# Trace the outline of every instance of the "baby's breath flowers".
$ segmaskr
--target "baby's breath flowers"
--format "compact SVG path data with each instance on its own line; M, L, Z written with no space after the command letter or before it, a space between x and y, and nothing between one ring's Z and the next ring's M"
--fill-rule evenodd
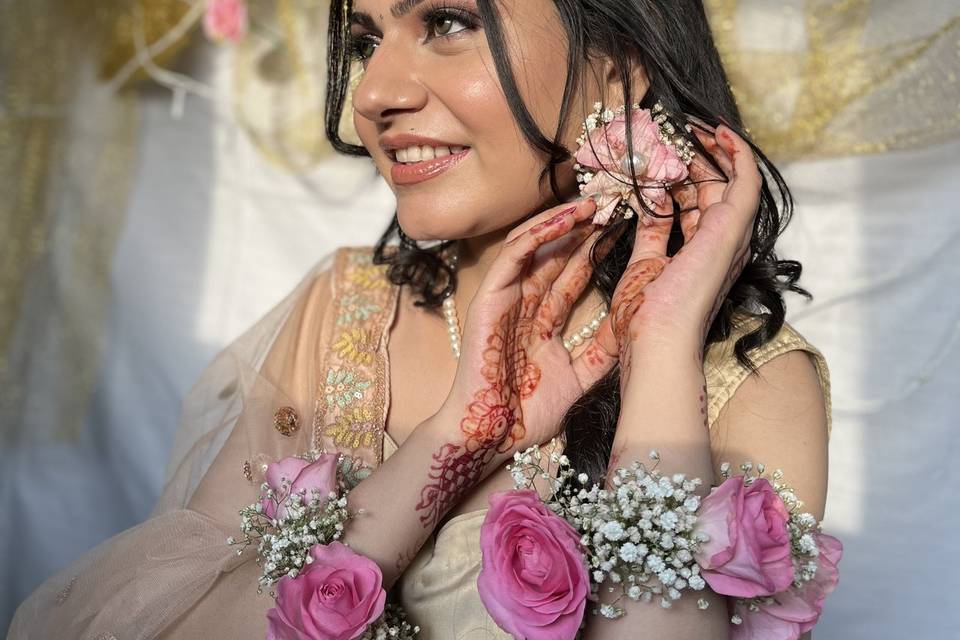
M714 593L733 598L735 609L730 619L735 640L763 637L763 629L777 628L785 639L795 640L817 622L825 597L837 583L837 566L843 549L838 540L821 532L817 518L804 511L794 489L782 482L783 473L778 468L769 480L764 477L765 465L746 462L740 466L741 474L733 476L729 463L721 464L723 482L702 499L697 492L703 481L678 473L667 475L657 470L661 456L654 450L650 452L651 468L638 461L608 473L605 488L591 482L587 475L573 470L566 456L551 453L549 460L558 470L553 476L540 449L536 446L515 454L509 469L517 492L529 494L541 480L550 483L544 505L575 528L589 573L594 613L612 619L625 615L625 601L657 602L667 609L687 591L700 591L709 586ZM612 602L600 602L600 589L617 594ZM790 602L791 617L780 618L783 602ZM709 602L703 596L697 599L698 609L708 609Z
M242 539L228 538L228 544L238 546L237 555L250 545L257 544L257 562L263 572L258 580L258 593L265 587L270 587L284 576L295 578L312 560L309 551L314 545L331 543L342 536L345 524L352 516L347 507L348 490L339 488L336 481L336 456L331 456L334 460L326 460L324 455L311 460L289 458L277 463L277 473L268 470L267 481L261 484L260 500L239 510ZM283 467L293 478L281 475Z
M409 640L415 638L419 633L420 627L409 622L404 611L400 605L388 603L382 616L368 627L365 632L356 640Z
M576 474L566 456L553 455L551 461L560 468L555 479L540 464L543 455L536 446L517 454L510 468L516 488L529 487L536 476L553 482L553 497L545 503L549 508L572 524L580 534L590 572L593 594L597 594L602 584L609 581L608 591L620 593L614 602L599 605L593 612L608 618L618 618L624 614L622 599L650 602L656 595L662 607L669 608L684 590L701 590L706 586L694 557L706 534L694 535L693 528L701 499L694 492L702 483L700 479L688 479L684 474L664 475L655 469L660 456L652 450L653 468L648 470L643 463L635 462L628 468L619 468L614 472L609 489L590 484L586 474ZM706 601L701 599L701 608L706 608Z
M418 635L420 628L408 622L401 606L386 603L387 594L382 585L382 572L376 563L340 542L346 522L363 510L351 513L348 507L348 476L341 455L311 451L303 456L287 457L267 466L258 501L240 510L242 539L227 538L227 544L238 546L238 556L250 545L257 546L257 562L261 569L257 590L277 586L269 592L277 603L267 612L268 637L334 637L361 640L410 640Z

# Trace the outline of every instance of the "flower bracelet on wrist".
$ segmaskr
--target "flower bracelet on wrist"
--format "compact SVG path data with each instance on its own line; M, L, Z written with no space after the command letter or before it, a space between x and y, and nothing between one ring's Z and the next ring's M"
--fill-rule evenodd
M625 615L624 600L651 602L656 597L661 607L668 608L687 591L701 591L708 586L715 592L735 599L730 632L734 639L765 639L773 628L777 638L797 638L817 623L825 596L835 588L842 547L837 539L822 533L814 515L801 512L802 505L791 488L781 483L778 469L768 481L762 465L742 464L743 475L731 476L728 463L720 468L725 481L702 498L694 492L703 482L680 473L667 476L638 462L609 474L611 489L601 488L573 470L567 457L552 453L549 461L560 468L555 478L543 467L544 457L538 446L516 455L510 469L516 489L491 495L491 506L481 530L482 569L478 581L479 595L496 623L516 638L575 638L583 623L587 600L598 604L601 588L618 595L614 602L595 605L591 611L611 620ZM551 484L551 497L541 500L533 482L541 479ZM708 601L700 597L697 606L706 610ZM659 455L652 450L650 460L659 461Z
M418 635L419 628L410 624L400 606L387 603L379 566L339 541L347 521L362 512L352 513L347 508L348 489L340 472L340 456L333 454L313 454L306 458L288 457L267 466L258 501L240 510L242 539L227 538L228 545L239 545L238 556L248 546L257 544L257 562L262 568L258 589L276 587L270 591L277 605L268 611L268 640L289 638L355 640L409 639Z

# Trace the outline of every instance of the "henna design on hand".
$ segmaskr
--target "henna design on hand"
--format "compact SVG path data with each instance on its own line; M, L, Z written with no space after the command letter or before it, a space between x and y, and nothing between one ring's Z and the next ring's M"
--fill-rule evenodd
M487 339L481 370L486 386L475 394L459 427L464 439L461 444L445 443L434 455L428 474L430 481L421 491L421 497L415 508L421 512L420 523L429 528L434 528L447 511L471 488L481 480L488 465L497 453L508 451L526 434L519 400L530 397L538 387L541 377L540 367L528 359L525 346L534 329L534 309L536 295L526 297L504 313Z
M632 336L629 335L629 325L634 315L643 303L645 298L643 291L646 286L660 275L670 260L666 255L637 260L629 265L623 275L611 307L612 325L613 331L621 350L621 355L629 347Z
M430 530L436 527L440 520L453 505L471 488L481 479L484 470L493 454L493 447L472 451L462 446L449 443L443 445L433 456L433 462L428 473L431 482L421 490L421 497L414 509L425 512L420 515L420 522Z

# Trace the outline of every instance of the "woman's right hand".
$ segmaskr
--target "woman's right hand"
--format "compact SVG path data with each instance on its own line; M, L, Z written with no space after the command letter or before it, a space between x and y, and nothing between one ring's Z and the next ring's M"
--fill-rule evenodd
M564 346L561 332L573 306L589 284L592 268L588 255L601 229L590 222L597 207L590 198L553 207L524 222L509 234L480 285L465 316L461 352L455 380L441 413L460 418L455 428L466 450L489 460L544 442L558 434L563 415L584 392L612 368L617 359L588 339L586 348L574 359Z

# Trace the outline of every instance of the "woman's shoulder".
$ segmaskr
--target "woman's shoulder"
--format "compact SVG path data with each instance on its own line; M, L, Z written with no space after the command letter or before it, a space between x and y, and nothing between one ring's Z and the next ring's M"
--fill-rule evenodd
M735 314L731 334L725 339L709 345L704 358L704 372L707 384L709 422L711 426L722 409L743 382L755 373L740 362L735 355L735 345L740 338L754 330L761 322L760 318L746 314ZM816 374L824 399L829 430L831 413L830 376L827 362L820 350L789 323L784 322L780 329L765 343L746 352L757 369L779 356L792 352L801 352L806 354Z

